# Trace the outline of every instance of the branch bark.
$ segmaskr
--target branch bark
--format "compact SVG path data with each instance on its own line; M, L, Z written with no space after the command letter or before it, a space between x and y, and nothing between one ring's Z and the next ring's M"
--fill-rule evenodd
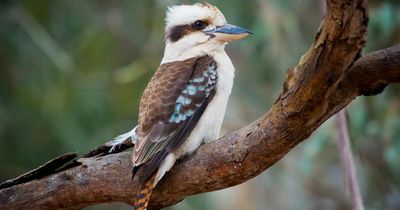
M380 93L388 83L400 82L400 46L394 47L368 54L354 62L358 58L365 43L368 19L366 0L347 1L343 0L327 0L327 11L313 44L294 69L288 71L283 90L271 109L256 121L237 131L231 132L218 140L201 146L195 153L178 162L156 188L151 200L149 209L157 209L173 205L190 195L226 188L243 182L257 175L281 159L295 146L304 140L327 119L360 95L371 95ZM121 201L132 204L138 187L137 179L131 180L131 170L130 153L125 152L101 156L80 158L76 165L39 179L11 186L0 190L0 209L77 209L97 203Z

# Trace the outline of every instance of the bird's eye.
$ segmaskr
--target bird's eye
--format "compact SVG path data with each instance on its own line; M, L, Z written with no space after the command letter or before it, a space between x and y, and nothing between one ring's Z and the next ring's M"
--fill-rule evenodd
M206 28L207 24L204 22L200 20L196 20L198 21L195 21L192 25L193 28L197 30L204 30L202 29Z

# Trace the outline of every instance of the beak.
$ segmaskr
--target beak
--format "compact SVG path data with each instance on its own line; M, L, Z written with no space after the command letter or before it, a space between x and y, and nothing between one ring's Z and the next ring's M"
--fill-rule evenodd
M244 28L229 24L224 24L224 25L217 27L214 29L208 30L203 32L209 35L213 38L223 42L228 42L242 39L252 33L248 30Z

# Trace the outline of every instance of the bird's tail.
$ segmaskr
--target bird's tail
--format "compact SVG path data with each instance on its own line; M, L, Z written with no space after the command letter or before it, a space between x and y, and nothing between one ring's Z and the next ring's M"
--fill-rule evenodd
M154 184L156 176L157 173L154 173L150 178L150 179L145 182L140 188L136 198L135 207L134 205L134 210L146 210L152 193L154 188Z

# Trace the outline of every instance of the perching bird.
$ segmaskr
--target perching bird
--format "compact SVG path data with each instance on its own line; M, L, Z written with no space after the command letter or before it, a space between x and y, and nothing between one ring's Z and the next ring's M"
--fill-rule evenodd
M217 138L221 127L229 96L233 85L234 69L230 59L224 50L226 43L241 39L252 33L246 29L228 24L224 16L217 7L207 3L190 5L181 5L169 7L166 16L165 39L165 49L164 56L158 69L147 86L140 101L138 126L131 131L116 138L113 142L114 147L127 140L132 140L134 144L132 159L134 166L134 174L138 169L143 170L139 179L142 185L137 196L135 206L135 210L146 210L148 203L153 189L167 171L171 169L177 159L196 150L203 141L209 141Z

